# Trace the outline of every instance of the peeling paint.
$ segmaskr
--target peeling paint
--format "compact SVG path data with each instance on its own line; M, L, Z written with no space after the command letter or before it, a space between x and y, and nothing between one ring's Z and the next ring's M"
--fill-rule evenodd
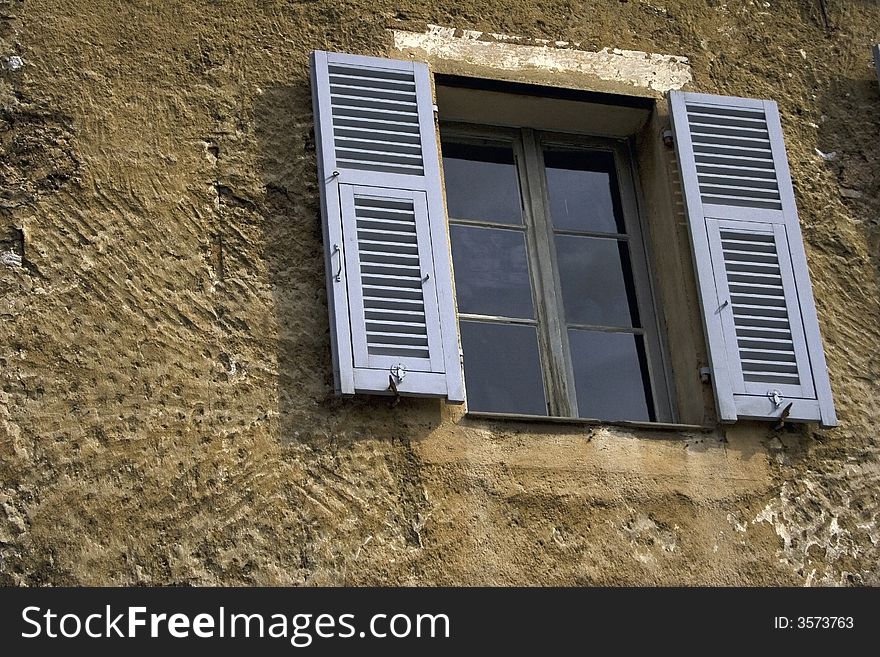
M831 499L829 486L810 478L806 478L796 484L784 481L778 496L770 501L755 517L751 524L766 523L771 525L783 544L776 554L781 563L793 567L805 577L805 585L842 585L854 582L858 583L871 574L867 569L863 572L850 570L846 562L858 563L865 555L866 543L876 546L880 537L875 520L855 524L859 537L841 523L851 523L854 513L851 496L844 490L839 491L840 499Z
M602 80L647 88L660 92L683 88L692 81L692 72L687 57L628 50L605 48L599 51L578 50L579 43L561 41L531 40L521 37L492 33L487 33L430 25L424 34L392 29L394 50L419 56L424 59L438 59L494 67L507 70L538 69L560 73L576 73L593 75Z
M24 66L24 61L22 57L18 55L12 55L4 59L4 67L12 71L16 71L20 69Z
M22 259L20 255L11 250L0 253L0 263L9 267L21 267L22 263Z
M734 514L728 513L727 516L727 520L733 525L737 532L745 533L747 529L747 523L740 522L740 521Z

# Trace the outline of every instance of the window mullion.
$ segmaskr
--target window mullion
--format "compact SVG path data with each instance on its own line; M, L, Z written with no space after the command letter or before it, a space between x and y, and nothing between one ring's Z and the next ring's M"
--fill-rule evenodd
M533 263L533 280L535 285L541 329L539 338L545 365L545 381L548 391L551 415L566 417L577 417L577 405L562 303L558 273L554 264L553 232L543 172L543 161L534 131L530 129L522 129L523 165L520 172L522 183L526 219L529 223L528 240L530 253Z

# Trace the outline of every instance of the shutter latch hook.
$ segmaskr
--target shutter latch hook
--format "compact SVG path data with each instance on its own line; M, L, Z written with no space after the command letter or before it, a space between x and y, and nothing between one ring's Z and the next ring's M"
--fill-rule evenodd
M390 368L391 373L389 376L389 389L394 395L394 400L388 405L392 408L396 407L399 403L400 399L400 394L397 385L399 383L403 380L406 375L406 367L402 364L397 364Z
M405 365L399 362L398 364L391 366L390 370L396 383L400 383L405 378L407 370Z

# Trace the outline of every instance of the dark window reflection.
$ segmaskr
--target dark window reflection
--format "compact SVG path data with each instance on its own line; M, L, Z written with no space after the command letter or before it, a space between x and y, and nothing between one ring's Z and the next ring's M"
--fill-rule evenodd
M555 240L566 322L570 324L583 324L619 327L639 327L639 319L627 242L614 239L557 235Z
M579 417L607 420L654 421L654 416L643 338L632 334L577 330L568 330L575 380Z
M598 232L626 233L619 202L613 155L609 153L578 151L549 151L544 152L549 199L552 222L555 229Z
M547 407L544 393L536 330L534 326L509 325L467 321L462 321L460 325L468 406L468 411L503 412L539 415L547 415Z
M468 219L522 225L520 193L513 151L511 147L499 146L479 146L444 142L442 146L446 195L449 217L453 219Z
M456 225L452 225L450 229L458 306L458 312L529 319L534 317L531 289L524 234L520 231Z

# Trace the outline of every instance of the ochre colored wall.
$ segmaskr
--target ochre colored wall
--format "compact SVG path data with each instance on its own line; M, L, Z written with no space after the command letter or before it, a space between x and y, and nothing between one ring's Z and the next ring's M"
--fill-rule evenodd
M817 1L620 0L517 2L343 0L315 2L5 0L0 9L0 251L23 254L22 265L0 263L0 584L880 584L878 513L880 389L880 95L869 47L880 39L880 6L872 0L840 0L828 4L827 28ZM313 48L388 55L392 29L423 32L428 24L577 42L585 51L613 47L689 57L695 91L773 98L779 102L840 423L836 430L771 431L759 425L686 433L477 421L437 401L405 399L393 409L381 398L338 399L333 395L307 55Z

